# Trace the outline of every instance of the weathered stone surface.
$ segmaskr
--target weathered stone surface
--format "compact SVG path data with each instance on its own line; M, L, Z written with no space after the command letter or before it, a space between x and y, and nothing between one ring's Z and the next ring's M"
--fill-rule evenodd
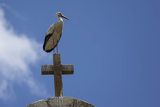
M76 99L68 97L51 97L53 98L49 98L45 100L40 100L28 105L27 107L96 107L94 106L93 105L79 99Z

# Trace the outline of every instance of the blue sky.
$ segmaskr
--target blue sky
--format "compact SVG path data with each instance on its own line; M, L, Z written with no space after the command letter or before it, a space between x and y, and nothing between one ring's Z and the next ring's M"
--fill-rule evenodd
M160 1L156 0L91 0L78 0L80 1L72 0L68 1L64 0L0 0L0 50L1 57L0 58L0 104L3 107L23 107L32 102L41 99L47 98L54 95L53 82L53 76L41 76L40 69L42 64L52 64L52 53L48 54L42 51L42 47L44 35L51 24L57 21L55 14L59 10L71 20L65 21L63 33L59 46L60 51L63 64L74 64L75 68L75 74L73 75L63 77L64 91L64 96L69 96L85 100L99 107L160 107L160 90L159 79L160 73L160 17L159 8Z

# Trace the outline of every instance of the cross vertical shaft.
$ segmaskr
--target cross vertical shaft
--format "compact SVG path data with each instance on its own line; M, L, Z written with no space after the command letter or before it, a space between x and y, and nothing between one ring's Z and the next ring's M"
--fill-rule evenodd
M58 97L63 96L63 90L62 92L63 88L62 90L63 86L62 81L62 70L61 63L60 54L54 54L53 56L54 70L54 78L55 92L55 96Z
M42 65L41 70L41 74L44 75L54 75L54 81L55 91L55 95L56 97L60 97L63 96L63 86L62 79L62 75L66 75L73 74L74 72L74 66L70 64L64 65L61 64L61 61L60 54L55 53L53 56L53 64L51 65Z

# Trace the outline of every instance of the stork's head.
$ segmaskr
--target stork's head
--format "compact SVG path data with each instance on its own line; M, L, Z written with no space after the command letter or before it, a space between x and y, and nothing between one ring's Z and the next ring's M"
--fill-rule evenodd
M56 14L58 18L63 18L69 20L68 18L64 16L61 12L57 12Z

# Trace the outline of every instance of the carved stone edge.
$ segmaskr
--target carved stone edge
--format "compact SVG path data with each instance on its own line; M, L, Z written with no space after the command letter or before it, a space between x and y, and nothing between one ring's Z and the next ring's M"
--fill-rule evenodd
M55 104L62 102L65 104L61 107L97 107L83 100L74 98L72 97L66 97L62 96L64 97L51 97L47 99L44 99L36 101L33 103L26 106L29 107L51 107L58 106Z

